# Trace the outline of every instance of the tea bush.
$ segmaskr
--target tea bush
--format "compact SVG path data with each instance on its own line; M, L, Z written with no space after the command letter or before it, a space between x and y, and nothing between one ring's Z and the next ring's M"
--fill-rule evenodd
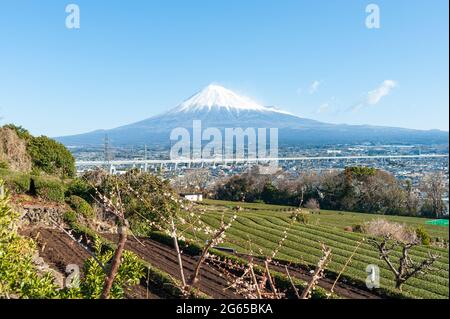
M88 219L92 219L95 215L93 208L82 198L74 195L71 195L67 200L67 202L72 209L79 215L81 215L85 218Z

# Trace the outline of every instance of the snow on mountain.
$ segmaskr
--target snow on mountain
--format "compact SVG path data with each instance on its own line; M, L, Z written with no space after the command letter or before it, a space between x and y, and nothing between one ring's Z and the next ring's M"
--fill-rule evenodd
M336 125L298 117L287 112L263 106L246 97L218 85L210 85L168 112L134 123L109 130L101 130L73 136L60 137L56 139L67 145L102 145L105 135L109 136L111 142L117 145L166 145L170 144L170 133L175 128L181 128L192 129L193 121L200 120L203 128L211 127L223 130L227 128L279 128L279 142L291 145L308 145L370 143L416 143L433 144L448 143L448 133L439 131L422 131L398 128L363 125Z
M219 85L211 84L198 93L191 97L169 112L170 114L179 113L194 113L215 110L226 110L230 112L248 111L267 112L275 112L288 114L287 112L263 106L253 101L247 97L239 95L236 93Z

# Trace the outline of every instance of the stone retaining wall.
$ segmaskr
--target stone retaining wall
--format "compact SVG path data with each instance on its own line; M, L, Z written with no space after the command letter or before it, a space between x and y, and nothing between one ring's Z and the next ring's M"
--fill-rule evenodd
M31 224L35 225L37 224L54 226L53 220L59 224L63 223L63 218L64 214L69 210L65 205L55 206L31 205L15 206L14 209L20 213L20 219L23 224Z

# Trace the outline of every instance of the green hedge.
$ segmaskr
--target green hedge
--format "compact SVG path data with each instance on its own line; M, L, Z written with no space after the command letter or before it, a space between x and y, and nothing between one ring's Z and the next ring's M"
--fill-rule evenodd
M4 179L6 187L11 191L16 194L24 194L29 192L30 188L30 175L27 174L15 173L5 177Z
M63 177L74 177L76 172L75 163L75 159L68 149L62 144L45 136L40 136L38 137L31 137L28 141L27 150L32 159L33 167L51 175Z
M194 243L188 243L184 241L180 240L178 241L181 248L182 247L183 252L191 256L197 256L201 254L202 252L202 247ZM150 234L150 239L157 241L161 243L170 247L174 248L174 242L173 238L167 235L162 232L155 231Z
M35 195L43 199L55 202L64 202L66 189L65 183L56 178L44 175L40 176L35 175L31 175L27 173L14 172L9 170L0 168L0 178L4 181L5 185L12 193L19 194L26 194Z
M8 161L2 160L0 160L0 169L9 169L9 165Z
M87 202L91 204L92 204L95 193L96 193L94 187L93 187L83 180L78 178L76 178L70 182L67 188L66 195L66 197L71 197L69 196L75 195L82 198Z
M83 198L73 195L67 199L67 202L72 209L79 215L82 215L84 218L91 219L95 216L95 213L92 207Z
M60 203L64 202L65 198L65 185L61 182L57 180L50 179L41 177L31 177L31 183L30 190L34 191L35 195L43 199L55 202L60 202Z
M68 211L64 214L63 218L66 223L70 225L71 225L77 222L77 213L73 211Z

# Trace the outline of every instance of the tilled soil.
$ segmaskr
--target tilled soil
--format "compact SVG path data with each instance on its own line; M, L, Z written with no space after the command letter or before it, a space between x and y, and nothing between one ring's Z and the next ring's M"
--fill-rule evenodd
M56 229L40 228L22 230L21 234L35 240L38 246L39 254L49 266L63 274L68 264L77 264L82 270L85 260L91 257L89 253L68 237L68 235ZM129 237L125 248L135 253L141 258L155 267L180 280L180 275L175 249L153 240L142 238L138 240ZM204 263L200 272L200 280L197 285L200 291L216 299L236 299L243 298L231 289L227 289L230 285L216 266ZM335 293L343 298L354 299L381 299L379 296L367 290L348 284L340 282L335 286ZM150 286L148 291L144 284L133 288L125 294L128 299L158 299L165 296ZM311 278L311 274L306 270L288 265L289 271L292 277L307 281ZM183 255L183 263L186 279L192 274L197 261L194 257ZM324 277L317 285L329 291L335 281ZM271 263L270 268L275 271L285 273L284 265ZM102 236L112 241L116 239L116 235L104 234ZM256 263L263 265L263 260L255 259Z
M20 231L21 235L31 238L37 243L39 255L53 269L65 275L66 266L72 264L78 265L81 271L82 271L84 263L91 255L71 239L69 238L67 234L55 229L41 228L35 228L31 229L24 229ZM126 298L131 299L148 299L160 299L160 295L156 289L149 288L149 292L142 284L131 288L126 291Z
M59 230L43 228L33 228L31 229L21 230L21 235L32 238L37 243L38 247L39 256L43 258L46 263L52 268L65 275L67 265L74 264L79 266L80 270L82 269L85 261L86 260L91 257L89 253L82 248L65 234Z
M178 279L180 279L176 253L174 249L165 245L150 239L138 238L145 246L141 244L133 238L129 238L126 248L132 251L151 264L156 267L164 270ZM230 289L224 290L230 285L217 268L211 265L205 263L202 268L200 275L201 279L199 285L200 290L214 298L242 298ZM334 291L338 296L348 299L381 299L381 297L367 290L348 284L340 282L335 286ZM292 277L307 281L311 280L311 274L305 270L297 267L287 266ZM189 256L183 255L183 262L186 272L186 279L191 275L195 266L196 259ZM334 280L327 278L323 278L317 285L327 290L331 290ZM284 265L279 265L271 264L269 269L282 273L286 273ZM114 235L109 234L104 236L110 240L114 240ZM264 265L262 260L254 259L257 264Z
M175 250L163 244L149 239L139 238L140 244L135 238L129 238L125 248L135 253L141 258L155 267L164 271L180 281L181 278ZM230 285L218 269L212 267L204 263L200 272L200 279L197 288L202 292L215 299L240 299L243 297L231 291L233 289L227 289ZM193 273L197 260L191 256L182 255L186 280ZM116 236L109 234L102 234L102 236L110 240L114 241Z

